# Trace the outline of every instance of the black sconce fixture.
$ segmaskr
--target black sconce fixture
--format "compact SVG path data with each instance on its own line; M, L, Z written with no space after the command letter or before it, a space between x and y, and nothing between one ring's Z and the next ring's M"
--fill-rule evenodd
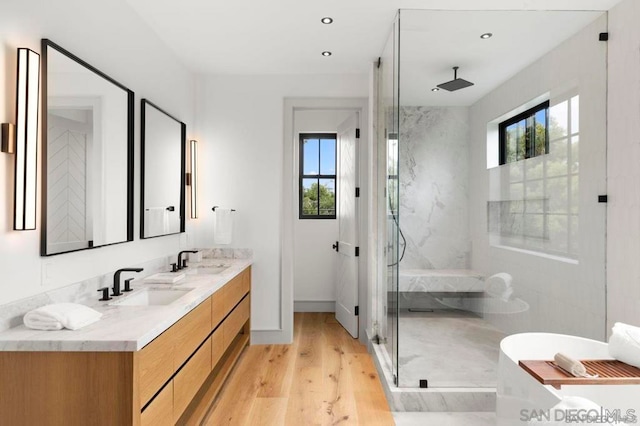
M15 154L14 203L14 230L36 230L37 166L37 153L39 93L40 83L40 54L26 48L17 48L17 57L16 124L2 123L2 152Z

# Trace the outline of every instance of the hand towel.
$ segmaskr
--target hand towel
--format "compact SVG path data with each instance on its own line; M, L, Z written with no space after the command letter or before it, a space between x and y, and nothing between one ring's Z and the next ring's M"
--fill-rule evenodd
M72 303L58 303L44 306L33 310L26 313L23 319L25 326L32 329L41 330L58 330L65 328L76 330L93 323L97 321L102 317L101 313L84 305Z
M233 214L231 209L216 208L214 212L214 244L231 244L232 240L233 224Z
M601 406L586 398L574 396L566 396L557 404L549 410L549 419L543 418L544 410L536 409L535 412L536 416L530 419L528 423L529 426L557 426L571 424L576 424L580 425L585 424L595 424L596 419L599 425L609 425L611 424L599 418L603 410ZM528 412L533 416L533 411Z
M619 322L614 324L611 337L609 341L609 353L611 357L630 365L640 368L640 328Z
M595 378L599 375L590 375L588 374L585 366L578 360L572 358L565 354L561 353L555 353L554 360L556 365L566 372L576 377Z
M170 224L169 221L169 212L163 207L153 207L145 210L145 221L144 225L145 229L145 236L148 237L162 235L169 233Z

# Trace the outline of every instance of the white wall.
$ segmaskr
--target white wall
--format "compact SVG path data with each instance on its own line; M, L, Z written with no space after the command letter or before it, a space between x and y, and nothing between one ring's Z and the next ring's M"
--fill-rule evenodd
M289 313L283 316L285 310L292 311L293 306L282 306L281 301L292 305L291 288L281 289L282 276L290 272L281 270L281 251L293 249L282 246L283 186L284 167L292 169L293 164L283 164L284 139L283 124L283 109L285 98L310 97L350 97L367 95L367 75L249 76L232 76L212 75L201 77L198 86L197 119L200 167L200 219L193 222L193 235L198 246L209 246L213 244L211 206L216 205L236 208L234 241L231 246L253 248L254 254L252 298L255 302L252 307L253 340L257 342L266 340L274 341L291 332ZM261 340L261 330L263 336L270 336ZM280 341L288 341L286 336Z
M338 238L338 221L326 219L299 219L299 204L296 201L294 219L294 305L296 310L311 309L315 311L320 308L334 310L337 254L331 247ZM297 141L301 133L336 133L338 126L354 111L334 110L303 110L294 112L294 129ZM299 170L299 150L294 150L294 170ZM305 302L331 302L329 303L303 303ZM293 146L299 149L299 144ZM298 195L298 190L293 193Z
M609 23L610 39L608 43L609 49L608 120L608 149L607 153L608 173L607 238L607 305L608 331L616 321L620 321L640 326L640 232L640 141L640 25L640 3L636 0L625 0L609 12Z
M114 0L107 2L87 2L79 0L65 0L53 2L34 0L24 0L17 2L4 2L0 16L0 43L4 47L0 52L0 92L6 94L0 106L0 121L14 122L16 47L28 47L40 53L40 38L49 38L134 91L136 96L135 109L135 192L134 197L135 239L139 234L139 126L140 98L146 97L171 112L188 124L188 136L191 136L194 113L194 80L191 74L127 4L124 0ZM0 157L0 174L4 183L0 188L0 267L3 273L3 289L0 293L0 304L6 303L109 272L116 269L174 253L186 246L187 236L172 236L143 241L136 241L97 249L40 258L40 220L36 231L13 232L13 156L2 153Z
M513 276L514 295L528 303L528 309L518 314L488 316L492 321L506 332L542 331L559 332L600 339L604 338L605 310L605 227L604 206L597 203L597 196L606 192L605 145L606 131L606 43L598 41L598 33L606 31L607 22L604 16L514 77L471 107L470 203L471 207L472 267L489 275L500 272L507 272ZM486 170L487 123L543 94L550 93L552 106L556 97L574 86L580 91L579 188L580 251L576 262L496 246L489 238L487 230L487 201L519 199L507 197L512 167L508 165ZM538 159L517 162L531 168L538 166ZM548 192L543 194L552 204L554 194ZM550 152L549 159L553 158L554 152Z

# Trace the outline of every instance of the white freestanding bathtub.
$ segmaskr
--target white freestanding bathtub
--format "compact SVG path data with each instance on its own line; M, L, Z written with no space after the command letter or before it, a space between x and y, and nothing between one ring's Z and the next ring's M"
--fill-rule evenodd
M619 408L623 414L631 409L635 410L635 415L640 417L640 385L564 385L559 389L540 383L518 365L518 360L552 360L556 353L562 352L576 359L611 359L608 353L608 345L602 342L574 336L546 333L522 333L509 336L503 339L500 345L496 409L498 426L511 426L526 425L527 421L522 420L525 411L550 409L559 402L563 396L580 396L588 399L611 411Z

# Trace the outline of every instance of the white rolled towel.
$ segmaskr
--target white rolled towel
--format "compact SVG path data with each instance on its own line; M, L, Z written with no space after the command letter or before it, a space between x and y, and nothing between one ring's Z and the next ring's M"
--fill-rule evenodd
M23 321L26 327L38 330L59 330L63 328L76 330L98 321L102 317L102 313L95 310L84 305L73 303L57 303L48 305L32 310L25 314Z
M570 424L611 425L600 418L603 410L601 406L590 400L582 397L572 396L566 396L557 404L548 411L537 409L529 411L522 411L520 415L525 415L529 414L528 426L557 426ZM599 422L595 423L596 419Z
M619 322L614 324L608 346L610 356L627 364L640 368L640 328Z

